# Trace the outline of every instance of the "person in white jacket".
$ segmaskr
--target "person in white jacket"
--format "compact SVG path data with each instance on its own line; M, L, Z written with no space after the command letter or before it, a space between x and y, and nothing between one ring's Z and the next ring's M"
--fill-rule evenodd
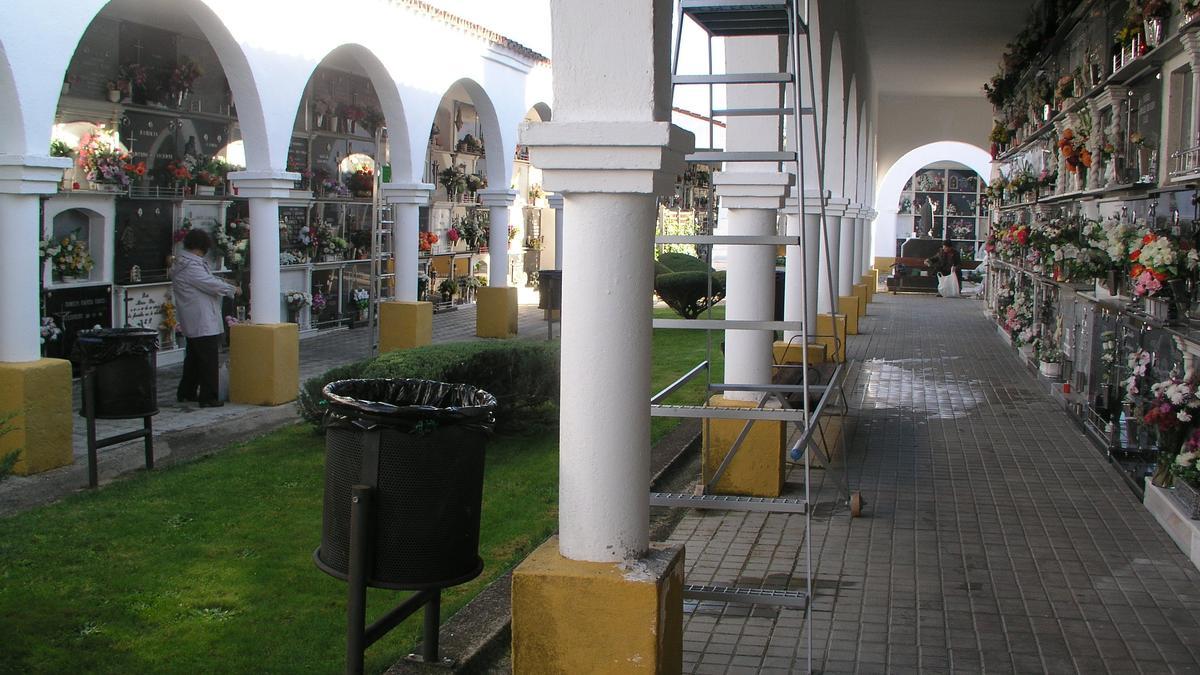
M183 250L174 260L168 273L173 283L173 293L179 324L187 340L182 378L177 389L178 402L195 401L202 407L218 407L224 404L219 398L219 371L218 352L220 340L224 332L222 312L222 298L240 295L241 289L213 275L205 258L212 245L212 239L206 231L196 228L188 231L183 241Z

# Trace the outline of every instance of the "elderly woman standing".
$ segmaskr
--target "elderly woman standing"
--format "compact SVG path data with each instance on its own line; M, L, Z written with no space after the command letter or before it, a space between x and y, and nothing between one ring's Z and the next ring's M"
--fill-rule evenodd
M241 289L222 280L213 275L205 258L212 245L212 239L205 230L190 229L183 241L183 250L174 261L169 271L173 284L173 294L181 329L187 339L183 373L177 392L177 401L198 401L201 407L218 407L223 405L218 393L219 383L218 351L220 339L224 332L221 307L223 297L233 297L241 294Z

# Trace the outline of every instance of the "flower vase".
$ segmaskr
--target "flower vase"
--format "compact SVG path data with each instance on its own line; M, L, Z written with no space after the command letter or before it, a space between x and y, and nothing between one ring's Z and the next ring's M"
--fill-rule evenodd
M1152 320L1166 322L1171 313L1170 304L1165 300L1161 298L1151 297L1142 298L1142 309Z
M1158 47L1162 41L1164 26L1163 20L1159 18L1149 18L1144 21L1145 45L1151 49Z
M108 91L107 96L109 101L112 103L119 103L122 97L122 94L120 90L113 89Z
M73 283L77 281L77 277L75 275L65 274L61 274L60 277L60 283Z
M1060 362L1039 362L1039 372L1044 376L1050 379L1057 379L1061 377L1062 365Z
M1180 428L1175 428L1168 430L1160 429L1156 431L1158 451L1156 458L1156 464L1151 479L1152 484L1161 488L1168 488L1172 486L1173 480L1170 469L1187 435L1187 431Z

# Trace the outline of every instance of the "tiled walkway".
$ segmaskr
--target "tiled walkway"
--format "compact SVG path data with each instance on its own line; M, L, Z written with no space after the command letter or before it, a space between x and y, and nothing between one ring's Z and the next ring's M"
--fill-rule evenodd
M1045 394L1036 379L1001 342L976 300L879 295L869 308L862 335L851 337L849 354L860 363L848 387L857 418L850 439L850 481L868 501L864 517L852 520L821 471L814 472L815 505L811 531L815 569L812 671L828 673L1200 673L1200 576L1060 407ZM688 583L802 589L804 516L690 512L671 538L687 545ZM803 611L704 603L685 606L685 669L697 673L804 672L807 666Z

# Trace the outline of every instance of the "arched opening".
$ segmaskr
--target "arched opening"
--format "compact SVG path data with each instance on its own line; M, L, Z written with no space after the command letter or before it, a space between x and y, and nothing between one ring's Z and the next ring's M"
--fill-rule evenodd
M860 167L858 153L859 125L857 79L852 77L849 87L849 93L843 122L844 128L844 145L841 149L844 159L843 195L853 203L862 203L862 198L858 191Z
M919 192L931 197L936 190L921 190L917 188L936 186L923 184L917 176L928 166L933 171L944 170L940 218L935 212L933 225L941 225L941 233L945 233L950 171L953 163L956 178L968 172L977 176L976 182L977 194L984 189L984 177L990 174L990 154L974 145L951 141L943 141L922 146L908 152L887 170L877 192L876 205L879 214L875 222L874 255L886 267L896 255L897 242L906 240L918 223L911 212ZM973 216L976 220L975 239L965 239L959 243L976 242L986 236L986 206L984 200L976 198L976 211L984 211ZM906 192L911 195L907 214L902 214L904 203L902 197ZM964 227L965 223L954 222L952 226ZM957 190L956 194L966 194L967 190ZM977 245L972 245L972 254L976 253Z
M63 283L62 275L48 278L47 311L60 304L84 302L95 309L83 325L62 327L68 332L95 324L160 326L165 320L170 286L166 273L176 234L196 222L215 222L226 235L225 222L237 219L239 211L226 175L248 161L260 168L269 168L265 123L252 73L239 43L204 2L185 0L170 5L114 0L97 12L81 35L64 73L51 136L51 154L72 157L75 166L64 175L63 190L46 201L45 235L70 224L88 232L85 247L95 266L85 278L74 275L74 284ZM238 272L246 245L219 235L213 262L221 272ZM88 212L87 227L73 214ZM230 150L241 147L242 161L231 163L238 156ZM167 364L177 356L164 355Z
M397 180L391 173L394 166L401 180L409 178L409 145L403 108L395 82L375 55L360 44L341 45L327 54L313 71L305 85L293 125L293 137L288 149L287 170L299 174L303 198L280 201L280 282L282 310L303 329L352 325L360 319L363 294L372 295L371 277L372 231L379 231L378 254L386 259L393 250L390 225L375 222L381 217L374 205L379 183Z
M441 98L431 126L426 156L424 182L437 185L431 207L421 209L418 272L418 297L440 303L465 303L474 301L474 291L488 275L488 234L492 226L509 227L510 282L518 261L511 251L520 251L520 223L491 224L489 209L481 203L480 194L484 189L500 189L508 187L513 164L504 154L497 115L492 103L480 86L471 79L462 79L453 84Z
M514 238L514 243L519 241L523 250L521 269L513 271L512 280L519 288L536 286L538 270L555 268L555 252L557 244L555 210L549 206L548 195L542 187L542 171L528 162L528 151L522 152L522 146L518 146L512 166L512 186L518 193L518 203L523 204L520 230ZM551 111L545 103L538 103L529 109L521 123L550 121Z

